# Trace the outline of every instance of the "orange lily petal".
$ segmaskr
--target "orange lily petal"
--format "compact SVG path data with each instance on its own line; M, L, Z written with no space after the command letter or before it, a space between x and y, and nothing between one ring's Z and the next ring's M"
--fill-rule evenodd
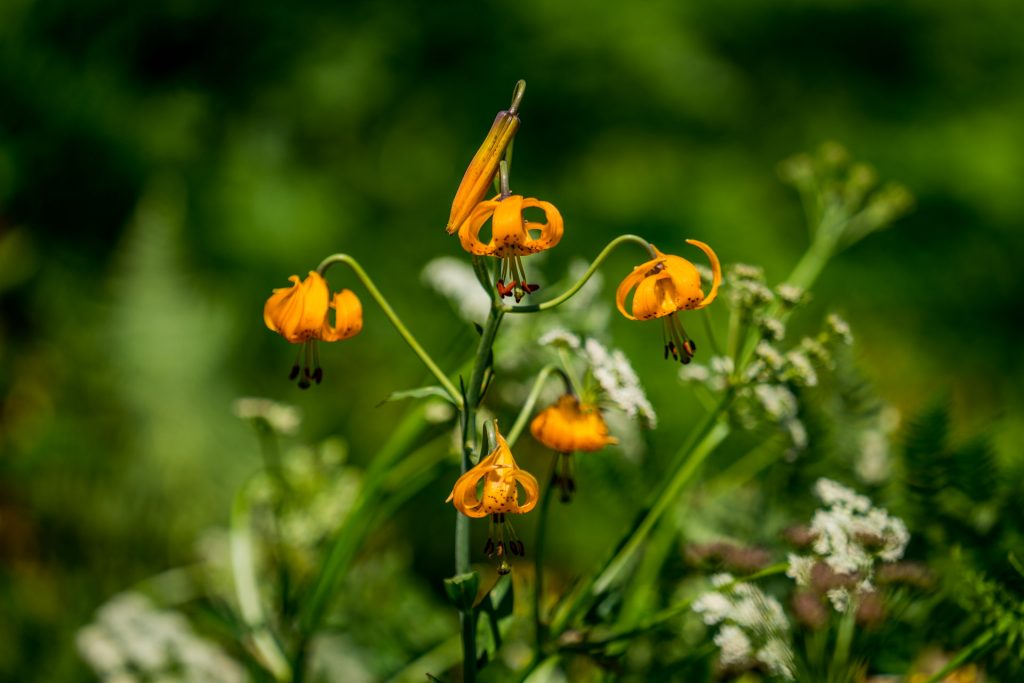
M327 315L329 294L326 282L316 271L310 271L307 278L300 282L298 276L291 276L292 288L276 288L264 306L264 321L268 328L282 335L291 343L300 343L317 336Z
M320 339L327 342L337 341L350 338L356 335L362 330L363 324L362 308L360 300L351 290L345 289L334 295L330 305L335 311L335 321L333 326L325 319L319 335Z
M635 287L643 280L650 275L652 270L660 263L664 261L665 255L652 245L657 257L635 267L631 273L621 282L616 292L616 300L617 308L623 316L631 320L638 320L635 316L626 311L625 303L630 291Z
M713 276L712 286L708 294L694 309L701 309L713 302L717 295L721 279L721 268L719 260L714 251L706 244L696 240L688 239L686 242L701 249L708 257L711 265Z
M558 209L551 203L533 198L526 198L522 204L522 208L538 208L545 212L546 223L526 222L524 226L525 237L524 246L530 249L534 252L541 251L554 247L560 242L564 232L564 221ZM532 238L530 232L534 230L538 230L542 233L536 238Z
M494 243L493 235L489 243L485 244L479 240L479 233L482 227L495 212L501 203L493 199L478 203L459 228L459 235L460 243L467 252L481 256L490 254Z

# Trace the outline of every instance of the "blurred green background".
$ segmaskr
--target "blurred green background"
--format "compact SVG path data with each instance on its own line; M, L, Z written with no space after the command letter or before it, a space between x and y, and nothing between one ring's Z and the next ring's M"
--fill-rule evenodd
M73 649L73 634L111 594L159 571L191 562L200 531L226 520L233 488L260 464L251 433L229 409L235 396L257 395L297 404L305 416L302 441L343 434L358 464L383 441L404 407L375 405L392 391L426 384L426 374L367 296L364 334L323 350L325 385L303 393L285 379L295 350L264 327L259 313L268 292L337 250L356 255L428 349L453 370L469 356L472 339L446 302L422 286L419 271L429 257L464 254L443 229L454 191L470 157L519 77L528 83L515 150L513 190L556 203L566 220L565 238L540 269L555 281L573 256L591 257L617 233L637 232L667 251L694 237L712 244L724 262L761 263L774 283L785 277L807 244L798 198L774 175L777 161L833 138L918 197L914 213L841 255L820 282L808 314L836 309L851 321L863 370L904 415L948 392L959 431L992 433L1003 457L1020 457L1024 384L1020 339L1024 244L1024 5L1013 0L770 2L755 0L626 3L268 2L240 3L1 0L0 10L0 451L0 678L7 680L92 681ZM656 330L615 317L611 334L632 359L662 420L651 438L654 452L675 448L700 411L662 358ZM392 542L409 542L412 566L430 591L450 569L451 546L427 540L433 528L444 534L454 513L441 503L453 478L446 476L414 500ZM602 502L582 495L573 513L575 557L551 559L587 566L619 532L587 521ZM604 268L606 298L637 259L623 251ZM541 462L540 452L527 448L524 465ZM360 288L336 271L331 284Z

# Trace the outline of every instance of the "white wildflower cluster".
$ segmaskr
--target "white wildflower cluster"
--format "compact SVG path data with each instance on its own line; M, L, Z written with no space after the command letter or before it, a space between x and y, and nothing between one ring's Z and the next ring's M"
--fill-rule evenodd
M780 604L775 598L768 596L756 586L746 583L735 583L734 577L728 574L718 574L711 578L716 590L703 594L693 604L693 608L708 626L719 626L713 642L719 647L721 663L727 667L749 667L758 664L766 668L771 674L791 680L795 678L793 654L789 642L789 624Z
M779 319L766 316L760 316L757 322L762 338L769 341L780 341L784 339L786 330L785 324Z
M252 397L244 397L235 400L233 404L233 412L239 418L245 420L265 420L273 430L283 435L291 435L296 433L301 423L301 414L298 408L290 405L278 403L269 399Z
M490 305L490 299L477 279L472 267L462 260L452 257L440 257L427 262L421 273L421 280L427 286L448 299L453 305L458 315L468 322L483 323L487 316Z
M631 417L637 417L649 427L654 427L657 421L657 417L627 357L619 349L609 352L597 339L587 338L583 348L583 354L594 378L598 383L608 399Z
M243 683L249 679L243 667L216 645L196 634L182 614L174 611L157 609L144 595L133 592L118 594L98 610L96 620L78 631L75 644L81 656L104 683L140 683L144 681L203 683Z
M822 478L815 485L815 493L827 507L815 511L810 527L812 556L790 554L787 574L802 586L809 585L815 565L822 562L836 575L850 579L859 594L873 589L872 579L877 562L894 562L902 557L909 539L909 533L903 521L890 515L884 509L873 507L869 499L831 480ZM828 591L828 596L837 611L844 611L849 607L852 595L848 586L838 586Z
M826 316L826 330L829 336L838 340L847 345L852 344L853 340L852 332L849 323L835 313Z

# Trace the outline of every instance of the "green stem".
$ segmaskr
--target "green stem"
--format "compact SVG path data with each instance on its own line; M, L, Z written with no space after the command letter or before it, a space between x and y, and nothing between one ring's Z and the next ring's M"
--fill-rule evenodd
M856 605L852 600L840 619L837 635L829 672L829 679L835 681L847 680L849 668L849 658L854 634Z
M531 415L548 377L553 373L557 373L562 376L567 388L571 387L570 382L565 373L556 365L550 364L543 367L537 375L533 385L512 427L507 434L506 439L510 447L514 446Z
M539 517L536 536L535 561L535 583L533 612L535 631L534 654L533 661L539 661L543 656L543 648L545 636L542 607L544 588L543 576L544 572L544 556L547 526L552 491L555 487L555 481L558 464L558 455L552 459L551 473L548 479L549 483L544 493L540 504Z
M991 630L982 634L937 672L928 678L924 683L938 683L960 666L974 659L984 653L991 645L995 634Z
M456 406L461 407L461 396L458 390L441 370L410 332L368 275L358 262L348 254L334 254L324 259L317 268L317 272L322 275L333 265L337 263L343 263L350 267L355 274L360 280L403 339L435 377L449 395Z
M725 411L732 399L732 394L727 392L714 411L710 412L676 455L669 469L670 475L648 505L640 511L630 529L620 540L612 554L607 558L598 571L579 584L559 610L552 624L551 632L559 635L581 609L606 590L617 578L661 516L667 511L707 457L724 440L730 430L727 424L719 421L719 417Z
M460 401L462 412L462 439L461 472L466 473L473 464L472 456L476 448L476 411L480 398L483 378L489 358L503 315L496 302L492 298L492 306L482 331L464 404ZM460 626L463 651L463 683L473 683L476 679L476 621L472 607L460 610ZM457 512L455 528L455 574L464 574L470 572L470 540L469 517Z
M501 311L511 313L528 313L553 309L568 300L578 292L593 275L604 260L617 248L623 244L630 242L640 245L648 252L649 257L654 258L656 255L651 244L639 236L627 234L618 237L610 242L597 256L580 279L565 292L554 299L538 304L514 305L501 305Z

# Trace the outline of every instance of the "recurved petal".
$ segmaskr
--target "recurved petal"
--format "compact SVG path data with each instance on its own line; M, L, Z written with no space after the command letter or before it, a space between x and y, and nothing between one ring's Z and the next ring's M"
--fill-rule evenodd
M710 246L702 242L696 240L688 239L687 243L697 247L703 251L707 256L711 264L713 279L711 288L709 292L698 305L693 308L697 309L703 308L713 302L717 295L721 279L721 268L719 260L717 256Z
M535 507L539 498L539 486L535 477L527 471L518 468L509 476L512 480L522 486L526 499L522 505L516 504L515 513L527 513Z
M492 239L490 245L491 251L497 255L502 255L501 252L523 244L528 238L524 226L522 212L524 198L520 195L511 195L498 202L492 217Z
M493 235L490 242L485 244L479 240L479 232L488 219L494 214L500 203L495 200L479 202L464 221L459 229L459 239L464 250L475 255L490 255L493 251L494 242Z
M360 300L351 290L345 289L334 295L330 305L334 310L334 323L332 327L325 318L319 338L324 341L331 342L350 338L356 335L363 329L363 314Z
M482 518L488 514L483 508L483 503L479 498L477 494L478 485L481 479L485 477L492 471L493 467L482 467L478 465L459 477L445 502L453 502L454 507L460 512L471 518Z
M545 213L546 223L525 222L524 230L526 238L524 245L534 251L540 251L552 248L560 242L564 232L564 221L558 209L551 203L533 198L526 198L522 204L523 208L539 208ZM540 235L534 239L530 234L535 230L540 230Z

